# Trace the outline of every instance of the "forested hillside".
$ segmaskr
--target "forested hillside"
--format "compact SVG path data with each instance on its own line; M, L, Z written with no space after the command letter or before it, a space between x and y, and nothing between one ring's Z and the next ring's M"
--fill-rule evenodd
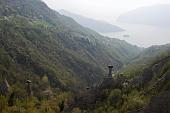
M109 64L115 64L115 70L120 69L124 63L128 61L139 53L141 49L135 46L133 46L123 41L116 39L111 39L104 37L93 31L89 29L83 27L78 24L70 18L63 16L56 12L50 9L42 2L38 0L0 0L0 29L1 37L0 46L3 51L11 58L16 69L16 76L22 75L22 81L29 78L39 86L41 82L42 77L47 76L49 80L50 85L62 89L67 89L87 84L89 79L93 78L93 82L95 83L100 80L101 77L105 75L105 66ZM40 83L35 82L40 79Z

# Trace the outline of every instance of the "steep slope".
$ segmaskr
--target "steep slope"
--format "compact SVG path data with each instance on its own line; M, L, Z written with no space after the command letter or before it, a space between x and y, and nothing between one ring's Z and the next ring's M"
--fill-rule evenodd
M143 98L149 98L149 100L148 104L147 104L139 110L139 109L128 113L150 113L154 112L159 113L168 113L170 109L170 94L169 96L170 90L170 54L164 54L164 55L157 57L156 56L154 61L151 60L149 65L143 67L143 68L144 69L137 71L142 73L136 73L136 77L133 80L133 85L139 89L141 97L143 94L145 97Z
M26 79L31 79L34 85L34 89L38 89L42 84L42 79L47 76L50 86L55 87L62 89L76 89L85 86L89 83L89 79L93 79L94 83L98 82L102 76L104 76L106 71L104 67L109 64L114 64L116 70L120 69L124 63L128 61L132 58L136 56L141 50L140 48L131 45L123 41L116 39L112 39L104 37L93 31L89 29L83 27L70 18L62 15L48 8L44 3L39 0L1 0L0 3L0 42L0 46L10 58L15 66L16 70L16 74L13 74L17 77L9 82L14 83L20 79L20 81L24 81ZM6 75L7 79L10 78Z
M160 4L162 5L157 5L145 7L140 8L133 10L121 15L118 19L118 21L122 22L138 24L151 25L159 27L170 27L170 21L169 23L170 17L170 5L168 4Z
M101 33L114 32L119 32L124 31L123 29L117 26L110 24L106 22L92 19L79 15L75 14L65 10L61 10L58 12L64 15L72 18L81 25L85 27L89 28L96 31L97 32Z
M146 63L151 60L154 60L156 56L158 56L164 54L169 54L170 52L170 44L165 44L167 45L154 46L150 46L152 47L147 48L143 51L136 57L129 62L132 63L139 63L137 62L143 63L141 62Z
M138 74L136 73L141 74L142 70L143 72L144 67L148 67L146 66L151 65L152 62L154 62L159 59L164 58L162 57L170 55L170 44L165 44L167 45L153 46L152 46L143 50L138 56L134 58L125 65L123 66L125 67L120 70L124 72L122 73L125 73L125 75L130 77L134 77Z

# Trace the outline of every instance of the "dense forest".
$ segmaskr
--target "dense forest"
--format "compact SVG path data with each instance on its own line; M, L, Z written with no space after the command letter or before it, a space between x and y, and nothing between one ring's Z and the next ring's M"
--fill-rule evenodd
M130 44L122 40L102 36L94 31L83 27L70 18L59 14L59 13L51 9L40 0L0 0L0 113L58 113L62 112L75 113L156 113L170 113L170 90L170 45L154 46L147 48L141 48ZM108 79L108 65L113 65L112 77Z

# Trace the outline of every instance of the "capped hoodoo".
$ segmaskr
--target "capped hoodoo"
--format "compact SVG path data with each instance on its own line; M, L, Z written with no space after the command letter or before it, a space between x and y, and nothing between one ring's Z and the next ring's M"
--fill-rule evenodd
M112 72L113 66L112 65L108 65L109 70L108 77L108 78L112 78Z
M33 83L29 80L26 80L27 88L27 96L33 96L33 92L31 87L31 83Z

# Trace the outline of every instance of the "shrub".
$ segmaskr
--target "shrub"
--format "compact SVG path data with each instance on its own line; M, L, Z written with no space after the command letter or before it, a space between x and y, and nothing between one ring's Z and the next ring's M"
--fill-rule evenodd
M122 102L122 98L121 91L120 89L115 89L112 91L111 92L108 98L109 105L111 105L115 107L119 107Z

